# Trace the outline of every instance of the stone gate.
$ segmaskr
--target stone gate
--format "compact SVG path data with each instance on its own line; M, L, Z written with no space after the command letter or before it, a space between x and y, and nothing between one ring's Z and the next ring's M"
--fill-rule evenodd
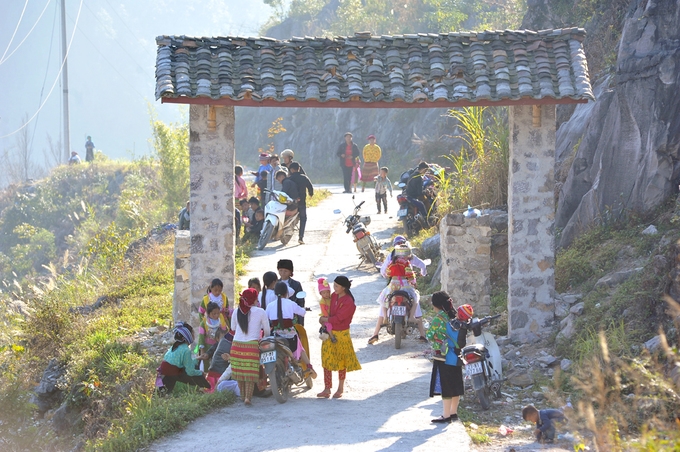
M362 33L333 39L321 37L292 38L284 41L267 38L161 36L157 38L156 97L164 103L190 103L191 212L190 255L191 306L198 305L211 278L220 277L232 292L234 283L233 184L234 150L234 106L255 107L354 108L453 108L467 106L510 106L511 152L509 186L509 295L510 334L518 338L532 338L545 324L554 293L554 218L553 177L555 126L555 104L583 103L593 99L582 42L586 32L579 28L537 31L521 30L379 36ZM177 307L187 301L176 300Z

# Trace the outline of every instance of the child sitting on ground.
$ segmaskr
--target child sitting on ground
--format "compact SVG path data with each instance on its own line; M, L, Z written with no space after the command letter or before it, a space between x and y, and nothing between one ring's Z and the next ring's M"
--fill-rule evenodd
M528 405L522 409L522 416L524 420L537 424L534 433L538 442L545 443L553 443L555 438L556 430L553 421L567 421L562 411L555 409L548 409L538 410L532 405Z
M258 209L255 213L255 218L253 223L247 229L246 237L257 240L259 237L264 224L264 212L262 209Z
M319 304L321 312L320 317L330 317L330 310L331 298L330 287L326 278L318 278L318 290L321 297ZM320 335L320 339L325 340L330 339L334 344L337 340L332 332L332 325L327 322L321 326L319 331Z
M174 343L170 349L166 353L162 362L157 370L157 385L159 394L168 394L172 392L177 382L181 382L190 385L198 386L202 388L209 389L210 385L203 375L201 371L197 369L197 362L193 357L189 347L193 342L193 328L187 323L179 322L175 325L174 334Z

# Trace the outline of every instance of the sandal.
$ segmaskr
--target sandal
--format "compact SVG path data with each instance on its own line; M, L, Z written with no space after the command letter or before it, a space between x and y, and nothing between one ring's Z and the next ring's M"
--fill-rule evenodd
M368 344L371 345L377 342L379 339L378 335L374 335L368 340Z
M338 391L337 390L333 396L334 399L338 399L342 397L343 393Z
M319 398L329 398L331 394L330 389L331 388L326 388L325 390L320 393L318 393L316 397Z
M433 419L431 419L431 422L434 423L449 423L451 422L451 418L449 417L440 416L440 417Z

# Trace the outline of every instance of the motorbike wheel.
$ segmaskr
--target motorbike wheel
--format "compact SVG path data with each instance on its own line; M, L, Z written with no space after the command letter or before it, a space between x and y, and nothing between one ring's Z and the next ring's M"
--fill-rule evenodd
M313 380L311 376L310 376L305 379L305 382L307 389L312 389L313 387Z
M369 262L374 266L377 261L376 256L373 250L369 247L364 250L364 254L365 260Z
M403 325L401 322L397 322L394 326L395 341L394 346L395 344L395 349L400 349L401 347Z
M285 373L282 366L277 362L276 366L275 366L273 371L268 375L269 377L272 392L279 403L284 403L287 401L289 393L289 387L284 384Z
M477 395L478 399L483 410L487 410L490 408L491 404L489 398L490 392L488 386L485 385L485 386L475 391Z
M274 226L270 222L266 222L264 226L264 230L262 232L258 241L257 249L262 250L270 240L274 230Z

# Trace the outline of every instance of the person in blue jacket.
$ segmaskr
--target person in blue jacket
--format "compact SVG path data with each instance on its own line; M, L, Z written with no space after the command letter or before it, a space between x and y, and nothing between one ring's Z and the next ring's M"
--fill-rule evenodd
M440 359L434 359L430 385L430 397L441 394L443 402L443 415L430 421L434 423L450 423L458 420L457 412L460 396L464 394L464 386L461 361L458 357L462 348L466 346L467 323L472 317L472 309L470 305L464 305L455 310L451 297L445 292L441 291L432 294L432 304L436 313L426 334L427 339L432 343L434 349L441 351Z

